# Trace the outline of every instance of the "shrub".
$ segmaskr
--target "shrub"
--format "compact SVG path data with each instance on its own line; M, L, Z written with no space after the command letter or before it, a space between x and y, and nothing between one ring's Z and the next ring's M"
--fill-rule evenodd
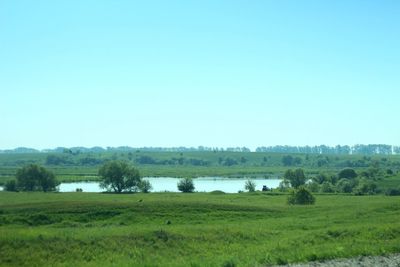
M190 178L184 178L179 181L177 185L179 191L183 192L184 193L189 193L193 192L195 188L194 185L193 180Z
M284 180L280 182L278 189L278 191L283 192L287 192L289 190L290 186L290 185L289 181L285 180Z
M245 183L245 190L248 190L250 192L254 192L256 188L256 185L254 181L248 180Z
M234 261L232 260L227 260L229 261L225 261L222 265L222 267L235 267L236 265Z
M306 185L307 189L311 191L312 192L319 192L320 190L320 185L316 182L312 181L314 182L311 182L307 184Z
M332 185L333 184L327 181L326 181L321 184L320 191L324 193L334 193L335 191L335 187Z
M151 184L148 180L142 180L139 184L139 188L141 192L145 193L149 193L153 188Z
M377 184L371 181L364 179L360 179L360 180L357 186L353 189L353 193L356 195L372 195L378 193L378 189Z
M350 180L346 178L343 178L338 182L336 187L339 192L344 193L351 193L353 189L354 185L353 184Z
M390 188L386 190L385 194L389 196L400 196L400 187L398 188Z
M310 191L309 191L304 187L299 187L299 188L292 191L287 200L289 205L311 205L315 203L315 198Z
M16 180L11 180L7 181L4 187L5 192L6 191L10 191L15 192L17 191L17 185Z

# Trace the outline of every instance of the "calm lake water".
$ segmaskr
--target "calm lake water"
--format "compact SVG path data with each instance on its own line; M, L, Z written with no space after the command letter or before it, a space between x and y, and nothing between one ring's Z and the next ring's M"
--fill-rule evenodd
M229 193L236 193L240 190L245 191L244 186L247 178L233 178L211 177L194 178L195 191L200 192L210 192L216 190L220 190ZM164 177L156 177L158 178L146 177L148 178L142 178L151 182L153 188L150 192L179 192L177 186L178 178ZM81 188L85 192L102 192L105 190L100 188L98 182L78 182L74 183L61 183L59 187L59 192L75 192L77 188ZM282 180L278 179L267 179L262 178L258 179L250 179L256 183L256 190L261 190L264 184L269 188L277 188Z

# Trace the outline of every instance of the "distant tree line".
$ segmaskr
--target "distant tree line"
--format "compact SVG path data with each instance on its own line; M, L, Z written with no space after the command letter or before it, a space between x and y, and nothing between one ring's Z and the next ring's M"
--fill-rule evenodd
M345 155L354 154L360 154L371 155L378 154L383 155L400 154L400 147L396 146L387 145L381 144L368 144L370 145L341 146L339 145L332 147L324 145L316 146L280 146L258 147L255 152L265 152L288 153L293 153L316 154L341 154Z
M73 147L69 148L63 147L59 147L52 149L39 150L30 148L22 147L5 150L0 150L0 153L63 153L75 155L82 153L120 152L135 152L139 151L148 152L190 152L201 151L205 152L209 151L214 152L252 152L248 147L230 147L226 148L218 147L208 147L204 146L192 147L131 147L127 146L113 147L107 147L105 148L97 146L92 148L80 147ZM341 154L345 155L352 154L360 154L371 155L378 154L383 155L400 154L400 146L396 146L381 144L372 144L364 145L360 144L358 145L350 146L346 145L328 146L324 145L314 146L292 146L282 145L257 147L255 152L295 153L314 154Z
M16 159L12 164L16 166L21 166L34 163L39 164L44 164L48 166L98 166L109 161L116 160L125 160L137 165L157 165L206 167L213 166L222 166L226 167L235 166L260 166L271 167L275 166L296 167L305 167L319 168L323 167L344 168L359 168L374 167L389 168L395 171L400 171L400 158L382 156L378 158L371 155L367 155L355 157L348 157L344 155L310 154L291 154L283 155L271 153L268 155L254 153L253 155L243 154L232 154L224 152L216 155L209 153L199 154L194 157L190 157L182 152L175 153L167 157L168 154L147 152L93 153L71 154L69 153L51 153L43 157L44 161L37 158Z
M251 152L250 148L244 147L229 147L225 148L221 147L208 147L204 146L192 147L133 147L126 146L114 147L107 147L105 148L97 146L89 148L85 147L73 147L69 148L63 147L59 147L52 149L46 149L40 150L31 148L21 147L13 149L4 150L0 150L0 153L63 153L75 155L83 153L91 153L114 152L136 152L140 151L147 152L190 152L201 151L205 152L209 151L214 152L224 151L229 152Z

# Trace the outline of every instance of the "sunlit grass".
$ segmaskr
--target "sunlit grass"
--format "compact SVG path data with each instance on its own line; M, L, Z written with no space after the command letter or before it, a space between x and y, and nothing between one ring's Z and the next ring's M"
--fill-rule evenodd
M336 195L325 196L317 195L316 206L286 206L286 196L273 196L260 193L248 194L216 194L198 193L192 194L160 193L124 195L85 193L2 193L0 195L0 265L25 266L55 265L60 266L220 266L229 261L239 266L256 266L280 263L327 259L365 254L370 255L400 252L400 235L398 215L400 211L400 197L368 196L363 197Z

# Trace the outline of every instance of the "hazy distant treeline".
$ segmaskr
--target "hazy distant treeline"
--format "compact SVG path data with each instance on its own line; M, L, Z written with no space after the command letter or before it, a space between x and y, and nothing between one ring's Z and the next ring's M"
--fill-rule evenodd
M226 148L210 147L201 146L197 147L143 147L137 148L126 146L121 146L119 147L109 147L105 148L101 147L94 147L90 148L82 147L74 147L70 148L62 147L58 147L54 149L48 149L40 150L23 147L7 150L0 150L0 153L47 153L51 152L56 153L97 153L110 151L113 152L128 152L137 151L160 152L178 152L201 151L217 151L240 152L252 152L248 147L230 147ZM324 145L316 146L271 146L265 147L265 146L256 148L255 152L295 153L320 154L360 154L371 155L376 154L385 155L400 154L400 147L382 144L371 144L367 145L343 146L338 145L333 147Z
M280 146L258 147L255 152L268 152L291 153L302 153L325 154L364 154L368 155L377 154L385 155L398 154L400 153L400 147L396 146L387 145L381 144L371 144L367 145L343 146L338 145L334 147L324 145L316 146Z

